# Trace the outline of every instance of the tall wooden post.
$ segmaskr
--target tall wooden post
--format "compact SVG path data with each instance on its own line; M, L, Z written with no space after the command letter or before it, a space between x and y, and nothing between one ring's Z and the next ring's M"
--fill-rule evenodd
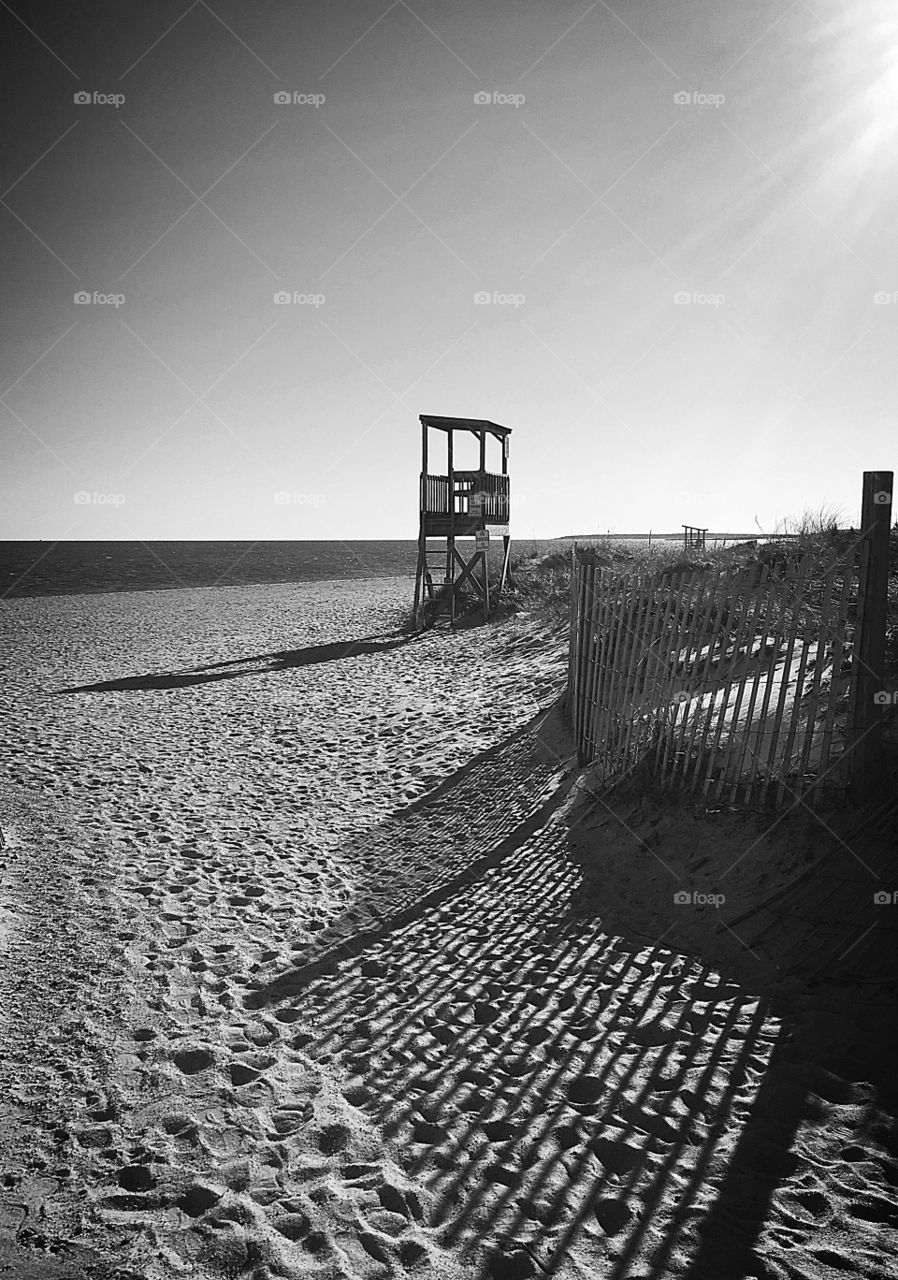
M427 499L428 449L428 426L422 422L422 468L419 487L419 534L414 606L414 619L416 627L419 622L419 609L422 603L423 583L427 568L427 548L425 527Z
M500 597L505 585L506 579L509 574L510 544L510 533L506 533L503 537L503 559L500 579L496 600ZM509 468L508 464L509 438L506 434L500 441L502 456L501 475L507 478ZM505 513L507 526L510 530L510 484L506 498L506 506Z
M447 541L447 557L446 582L445 589L449 596L449 610L450 624L454 629L455 619L455 588L454 584L455 572L454 568L455 552L455 483L453 453L453 428L447 431L447 463L449 494L449 515L450 531Z
M893 483L894 475L890 470L863 473L861 534L868 547L867 566L859 585L858 618L855 648L856 677L853 683L852 718L849 734L850 791L855 804L863 804L871 797L881 782L883 770L882 715L884 686L886 618Z
M478 433L479 445L479 470L478 489L481 494L481 506L482 518L480 524L481 530L486 531L488 527L486 523L486 506L487 500L485 491L486 449L487 434L486 430L482 430ZM490 610L489 587L489 551L488 546L483 552L483 576L482 580L483 612L483 621L488 622Z

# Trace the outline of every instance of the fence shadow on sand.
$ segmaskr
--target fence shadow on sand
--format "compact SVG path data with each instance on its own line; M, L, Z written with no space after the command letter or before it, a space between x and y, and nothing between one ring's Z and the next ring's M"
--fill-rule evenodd
M739 986L695 957L605 931L600 917L572 911L582 873L566 855L564 819L552 815L551 789L526 783L526 770L548 769L535 735L523 733L468 767L410 814L394 816L347 853L364 865L404 843L417 875L430 877L403 912L352 933L352 921L287 972L249 991L246 1005L259 1010L288 1001L315 1027L294 1046L303 1055L339 1066L346 1103L361 1109L393 1144L395 1158L430 1196L430 1222L445 1245L462 1247L480 1275L505 1280L548 1272L645 1280L686 1272L690 1280L769 1275L757 1247L779 1181L799 1167L789 1148L805 1108L809 1083L788 1061L789 1032L775 1003ZM520 800L517 812L490 788L497 782ZM456 866L445 854L471 833Z

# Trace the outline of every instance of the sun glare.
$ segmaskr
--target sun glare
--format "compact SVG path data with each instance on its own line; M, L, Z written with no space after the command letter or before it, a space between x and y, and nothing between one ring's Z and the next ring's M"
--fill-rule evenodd
M883 147L892 144L898 132L898 13L892 0L869 0L865 6L853 0L844 0L841 29L836 31L840 52L840 62L845 85L851 88L847 106L857 131L856 140L860 153L872 162Z

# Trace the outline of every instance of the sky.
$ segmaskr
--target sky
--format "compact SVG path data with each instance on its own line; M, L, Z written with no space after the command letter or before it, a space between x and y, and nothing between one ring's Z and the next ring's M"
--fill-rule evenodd
M13 2L2 7L7 130L2 141L2 312L0 537L28 539L343 539L416 537L421 413L486 418L511 428L512 537L678 529L684 522L742 533L824 508L857 525L863 470L895 469L898 169L898 13L892 0L757 0L749 5L657 0L462 0L144 1L140 4Z

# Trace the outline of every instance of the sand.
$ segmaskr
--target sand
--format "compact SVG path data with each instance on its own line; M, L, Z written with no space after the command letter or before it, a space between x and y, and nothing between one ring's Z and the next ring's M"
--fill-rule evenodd
M143 1277L403 1277L507 1280L550 1272L558 1277L885 1276L894 1270L898 1141L875 1081L838 1074L812 1059L852 1034L852 1015L788 1001L722 951L708 964L696 937L662 938L659 910L629 920L630 906L651 888L649 870L603 904L588 804L556 701L567 673L565 631L532 614L467 631L401 635L407 579L24 598L3 604L3 740L0 1010L2 1014L0 1261L10 1275Z

